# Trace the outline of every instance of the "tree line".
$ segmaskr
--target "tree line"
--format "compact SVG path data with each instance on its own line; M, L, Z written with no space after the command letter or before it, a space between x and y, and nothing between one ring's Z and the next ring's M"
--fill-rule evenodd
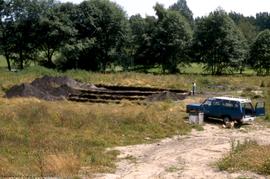
M139 15L128 17L125 11L117 4L108 0L88 0L79 4L67 3L62 3L52 0L0 0L0 52L6 59L10 71L12 64L21 69L32 62L50 68L56 68L61 70L74 69L80 69L103 72L113 66L120 66L125 70L146 70L157 66L165 73L179 73L183 67L193 62L204 64L205 70L216 75L235 72L242 73L246 66L253 68L259 75L268 75L270 71L270 12L257 13L255 17L247 17L235 12L228 13L221 9L217 9L208 15L194 19L193 14L187 5L186 0L179 0L168 8L158 3L154 6L156 15L143 17Z

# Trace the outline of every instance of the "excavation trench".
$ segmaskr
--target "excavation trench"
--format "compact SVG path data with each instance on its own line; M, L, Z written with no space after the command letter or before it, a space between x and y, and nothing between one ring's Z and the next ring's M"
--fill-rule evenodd
M171 89L159 88L139 87L123 86L118 86L99 84L95 85L78 81L68 77L56 77L44 76L44 77L36 79L30 83L25 83L11 87L6 93L5 97L9 98L18 97L35 97L40 99L53 101L54 100L64 100L64 99L73 101L82 102L110 103L119 103L123 100L126 100L134 102L149 101L151 102L156 101L171 100L173 101L185 99L189 92L184 90Z

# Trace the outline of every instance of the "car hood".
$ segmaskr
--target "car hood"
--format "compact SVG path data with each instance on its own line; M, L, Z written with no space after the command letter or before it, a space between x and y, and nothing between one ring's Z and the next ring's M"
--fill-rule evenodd
M201 103L194 103L192 104L188 104L188 106L192 106L197 107L201 106Z

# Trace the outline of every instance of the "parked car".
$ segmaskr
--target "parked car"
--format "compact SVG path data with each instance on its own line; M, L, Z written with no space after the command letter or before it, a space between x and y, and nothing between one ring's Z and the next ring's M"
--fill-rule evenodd
M228 97L213 97L206 99L203 103L199 104L190 104L186 106L186 109L187 113L196 112L200 112L204 113L204 118L213 118L222 119L225 123L231 121L236 121L240 123L251 122L249 121L254 121L257 116L264 116L265 114L265 104L264 102L260 102L256 103L255 109L253 106L251 100L242 98Z

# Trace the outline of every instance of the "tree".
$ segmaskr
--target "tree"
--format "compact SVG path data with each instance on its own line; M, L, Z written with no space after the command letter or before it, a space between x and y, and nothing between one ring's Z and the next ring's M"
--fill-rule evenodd
M7 7L9 7L9 3L6 1L2 0L1 2L0 0L0 53L4 55L6 59L8 67L8 70L11 71L11 65L10 58L12 51L11 52L12 46L11 44L12 34L9 21L10 21L9 16L10 9Z
M268 29L259 33L254 43L252 44L250 53L249 64L259 75L269 75L270 69L270 30Z
M182 16L182 15L174 11L169 10L165 9L161 5L157 4L155 7L156 14L158 17L156 28L155 37L155 43L153 44L155 48L156 56L157 60L162 67L163 71L168 70L169 73L173 73L178 72L178 65L181 64L186 63L188 58L187 49L190 45L192 35L190 26Z
M126 37L126 33L128 25L128 21L125 12L115 3L108 0L88 0L90 1L85 1L78 5L76 14L72 15L74 19L73 23L78 31L78 35L74 44L75 48L71 48L70 47L65 49L67 54L70 54L69 50L76 49L80 51L74 51L77 55L78 59L77 64L79 68L96 71L105 71L108 64L112 63L114 58L115 52L121 48ZM69 57L66 56L67 62Z
M132 47L131 47L133 50L132 55L134 60L134 64L138 66L143 66L144 70L145 69L152 67L157 63L153 44L155 39L155 30L157 21L155 17L151 16L146 16L146 18L143 18L139 15L135 15L130 17L129 21L131 30L131 37Z
M270 29L270 13L266 12L260 12L262 13L257 13L256 16L256 26L258 27L259 31L262 31L266 29Z
M194 47L198 61L205 64L205 69L213 74L218 75L222 74L227 71L238 69L243 69L244 59L246 58L247 46L244 36L241 32L236 26L230 17L222 10L218 10L213 12L207 17L203 17L197 20L195 31L194 40Z
M258 32L257 31L255 20L255 18L251 16L252 17L246 17L243 15L239 13L234 12L230 12L228 15L234 22L241 31L248 42L249 45L251 45L256 37Z
M36 38L39 42L39 48L44 54L46 59L41 60L42 65L46 66L47 67L55 67L55 65L53 61L52 60L53 54L57 51L66 43L73 37L76 35L76 31L71 21L67 15L61 11L60 7L61 5L57 3L56 4L53 0L50 0L46 1L42 1L40 5L41 5L42 9L39 22L36 28L37 28L37 38Z
M143 66L144 70L145 69L158 65L162 67L163 72L168 71L166 72L173 73L178 72L178 65L181 64L186 63L188 58L187 49L190 44L192 35L190 26L185 19L180 13L173 10L165 9L161 4L157 4L154 8L156 12L157 18L150 16L143 18L139 15L131 16L129 21L132 32L132 40L134 53L134 59L135 65Z
M179 0L168 8L171 10L175 10L174 11L180 12L181 15L184 16L191 26L195 25L194 24L194 20L192 11L190 10L187 4L186 0Z
M7 26L6 26L9 33L8 35L12 36L7 39L6 43L9 43L9 49L12 55L12 58L16 64L20 67L18 68L23 69L25 63L29 60L36 60L38 42L36 39L36 26L38 22L39 18L39 13L41 10L38 4L39 2L35 0L9 0L11 1L6 1L7 5L7 12L4 19L3 19Z

